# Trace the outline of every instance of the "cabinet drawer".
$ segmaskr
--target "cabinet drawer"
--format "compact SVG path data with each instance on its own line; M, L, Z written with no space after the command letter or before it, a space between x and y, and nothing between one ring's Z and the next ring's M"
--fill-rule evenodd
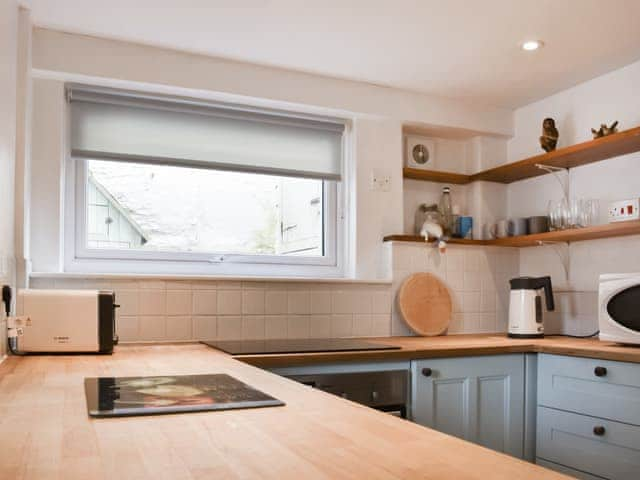
M640 470L640 427L568 412L543 407L539 407L536 452L539 458L613 480L637 480Z
M546 468L568 475L576 478L580 480L603 480L604 478L576 470L568 467L544 460L540 458L537 458L535 463Z
M538 358L538 404L545 406L633 424L640 425L640 364L583 358L560 356L543 354Z

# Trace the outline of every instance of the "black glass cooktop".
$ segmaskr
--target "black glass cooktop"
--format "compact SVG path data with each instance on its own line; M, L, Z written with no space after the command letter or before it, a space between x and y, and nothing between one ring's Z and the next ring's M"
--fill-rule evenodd
M208 374L204 375L184 375L129 377L115 377L85 378L85 391L89 416L97 417L111 417L170 413L282 406L283 402L249 386L226 374Z
M401 349L399 346L369 342L360 339L344 338L336 338L334 339L285 339L263 340L223 341L204 341L203 343L233 355L252 354L270 354L303 353L381 350Z

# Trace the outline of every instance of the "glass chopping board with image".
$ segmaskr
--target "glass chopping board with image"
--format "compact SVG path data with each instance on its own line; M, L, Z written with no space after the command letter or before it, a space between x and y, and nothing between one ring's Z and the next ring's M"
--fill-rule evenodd
M248 385L226 374L205 374L201 375L176 375L162 376L85 378L85 391L89 416L96 417L111 417L219 410L254 408L286 405L283 402Z

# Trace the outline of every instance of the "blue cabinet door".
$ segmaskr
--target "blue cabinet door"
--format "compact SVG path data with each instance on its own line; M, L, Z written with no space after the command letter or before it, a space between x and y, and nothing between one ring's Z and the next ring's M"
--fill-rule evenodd
M524 354L422 360L412 361L412 412L413 420L423 425L482 445L492 449L522 458L524 441L524 393L525 389Z

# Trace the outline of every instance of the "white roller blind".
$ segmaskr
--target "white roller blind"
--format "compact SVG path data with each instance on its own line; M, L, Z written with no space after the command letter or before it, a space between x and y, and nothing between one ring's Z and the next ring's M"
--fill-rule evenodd
M325 179L339 180L341 176L343 123L336 120L291 116L270 111L250 110L122 92L91 89L74 86L68 88L71 111L71 153L74 158L84 158L169 164Z

